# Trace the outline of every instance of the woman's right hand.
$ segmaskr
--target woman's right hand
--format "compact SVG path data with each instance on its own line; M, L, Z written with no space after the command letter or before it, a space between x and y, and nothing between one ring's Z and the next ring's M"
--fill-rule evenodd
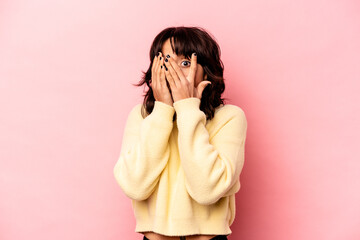
M155 56L153 62L151 71L152 78L151 76L151 81L150 86L152 89L155 100L160 101L167 104L171 106L173 106L173 99L168 86L167 81L165 78L165 75L164 58L160 52L158 56Z

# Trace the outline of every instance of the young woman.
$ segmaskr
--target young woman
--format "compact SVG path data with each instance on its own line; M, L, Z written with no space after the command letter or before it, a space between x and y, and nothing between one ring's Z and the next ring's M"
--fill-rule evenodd
M181 27L167 27L155 37L150 50L150 65L137 87L145 84L149 87L143 102L134 106L128 116L124 132L120 156L114 168L114 175L120 187L131 200L136 220L136 232L143 233L143 240L170 240L177 239L200 240L217 240L226 239L232 232L230 228L235 218L235 195L240 189L239 177L243 167L247 124L244 112L240 107L230 104L225 104L221 96L225 89L223 74L224 67L220 57L220 49L217 43L205 29L198 27Z

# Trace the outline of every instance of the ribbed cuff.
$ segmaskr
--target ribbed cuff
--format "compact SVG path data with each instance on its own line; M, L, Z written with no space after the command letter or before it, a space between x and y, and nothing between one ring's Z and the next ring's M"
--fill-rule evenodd
M174 108L176 112L180 112L193 109L200 109L200 105L201 101L200 99L195 97L190 97L192 98L188 98L182 99L173 103Z
M167 104L160 101L155 101L153 110L154 114L163 116L163 118L168 120L171 121L172 121L175 111L174 107L171 106Z

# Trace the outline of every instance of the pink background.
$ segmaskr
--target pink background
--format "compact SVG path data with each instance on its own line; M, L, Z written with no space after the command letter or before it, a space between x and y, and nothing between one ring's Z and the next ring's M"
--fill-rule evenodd
M353 240L360 239L360 156L359 151L360 91L360 4L356 1L284 1L188 1L96 1L2 0L0 6L0 239L65 239L69 240L128 239L142 239L142 235L134 232L135 222L130 201L123 193L114 179L113 168L119 154L125 121L131 108L142 101L143 88L131 86L140 80L141 70L146 71L149 63L148 54L152 40L163 28L170 26L202 26L213 34L221 47L225 70L227 103L236 104L246 112L248 123L245 164L241 177L242 187L237 196L237 214L229 239L260 240L296 240L300 239Z

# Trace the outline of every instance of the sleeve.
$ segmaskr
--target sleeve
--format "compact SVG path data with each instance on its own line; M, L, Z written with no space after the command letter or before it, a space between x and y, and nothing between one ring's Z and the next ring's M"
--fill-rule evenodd
M224 110L222 119L221 115L215 133L209 140L209 134L205 126L206 122L206 116L204 112L200 110L200 99L193 97L184 99L174 102L174 106L177 116L177 125L179 130L178 139L178 146L180 154L181 164L185 174L185 182L186 188L189 194L194 200L203 205L209 205L217 202L220 198L237 192L240 188L240 182L239 178L244 164L244 153L247 125L246 117L242 109L238 107L231 108L231 112Z
M139 104L132 109L127 119L121 146L120 155L114 167L113 171L116 181L128 197L135 200L145 200L152 194L159 180L160 176L168 161L170 154L169 138L173 127L173 116L175 111L173 107L165 103L159 101L155 101L153 111L144 119L141 115L141 110L142 104Z

